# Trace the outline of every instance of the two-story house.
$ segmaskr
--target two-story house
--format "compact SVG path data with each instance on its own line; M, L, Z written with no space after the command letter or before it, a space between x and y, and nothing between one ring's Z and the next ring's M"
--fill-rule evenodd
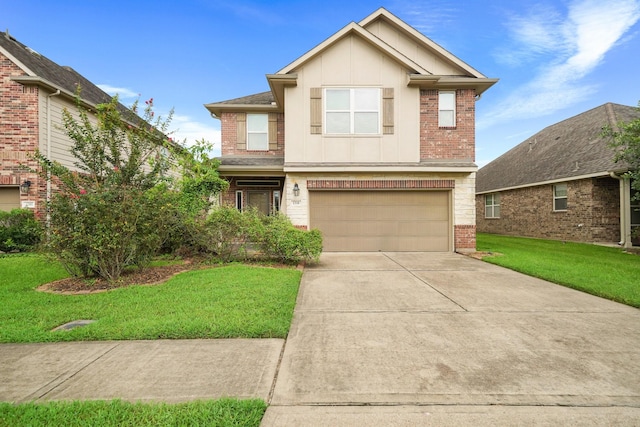
M302 229L319 228L324 235L324 251L475 251L475 101L498 80L488 78L386 10L382 7L358 23L351 23L276 73L266 75L271 91L205 105L213 116L221 120L222 150L220 172L231 184L229 192L223 195L223 202L235 204L239 209L254 207L266 213L281 211Z

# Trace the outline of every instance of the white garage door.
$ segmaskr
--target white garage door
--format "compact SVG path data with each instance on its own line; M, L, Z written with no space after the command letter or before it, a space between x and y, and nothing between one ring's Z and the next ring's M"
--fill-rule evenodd
M450 191L396 191L310 191L310 228L317 228L323 232L323 246L325 251L450 251L451 227Z

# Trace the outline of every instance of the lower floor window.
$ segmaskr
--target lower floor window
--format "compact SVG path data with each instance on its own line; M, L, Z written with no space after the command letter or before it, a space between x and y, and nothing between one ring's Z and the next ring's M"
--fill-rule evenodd
M500 196L497 192L492 194L485 194L485 218L500 218Z
M567 211L567 183L557 184L553 186L553 211Z

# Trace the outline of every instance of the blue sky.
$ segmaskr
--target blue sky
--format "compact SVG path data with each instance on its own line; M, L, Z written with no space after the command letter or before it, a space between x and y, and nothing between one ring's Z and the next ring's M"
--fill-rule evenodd
M296 1L292 0L185 0L175 1L113 0L102 2L87 0L0 0L0 31L7 29L18 40L61 65L68 65L110 93L118 92L124 104L129 105L139 96L143 100L153 97L158 113L176 109L172 127L176 137L191 142L203 138L220 146L220 122L210 117L203 104L244 96L269 90L265 74L275 73L352 21L357 22L382 6L488 77L501 79L477 103L476 161L481 167L547 126L607 102L636 105L640 99L640 0L489 0L375 1L353 0Z

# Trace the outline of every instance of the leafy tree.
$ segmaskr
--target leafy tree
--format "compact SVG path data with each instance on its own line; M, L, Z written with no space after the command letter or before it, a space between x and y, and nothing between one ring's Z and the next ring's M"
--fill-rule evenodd
M109 280L117 280L126 268L132 266L140 268L146 266L162 244L166 230L163 220L165 215L173 215L175 211L167 208L167 198L155 188L171 182L169 172L176 157L185 153L165 135L173 113L165 120L154 115L152 98L146 102L142 117L138 116L138 102L134 103L131 110L124 109L115 96L110 102L96 106L95 117L81 103L78 94L76 116L66 109L63 113L63 123L67 134L73 143L71 151L76 158L74 171L59 163L51 161L38 152L36 156L44 176L51 175L59 190L52 199L50 206L50 220L46 245L72 275L99 276Z
M633 189L637 191L633 200L640 200L640 117L630 121L617 124L617 131L608 126L604 130L603 135L612 137L612 147L616 149L616 154L614 160L617 162L626 164L630 170L624 175L631 179L631 185ZM640 101L637 109L640 114Z

